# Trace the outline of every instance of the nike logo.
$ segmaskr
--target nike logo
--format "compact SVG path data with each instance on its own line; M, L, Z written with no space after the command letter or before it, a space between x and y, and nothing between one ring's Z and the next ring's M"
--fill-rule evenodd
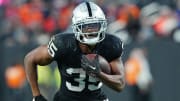
M89 67L94 70L96 69L96 67L92 66Z

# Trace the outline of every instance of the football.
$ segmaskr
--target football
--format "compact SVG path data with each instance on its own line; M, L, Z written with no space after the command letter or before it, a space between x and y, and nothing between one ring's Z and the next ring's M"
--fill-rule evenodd
M110 74L111 72L111 67L108 62L105 58L97 54L87 54L86 56L88 60L92 61L93 60L94 60L96 55L98 55L98 57L100 65L101 71L105 73Z

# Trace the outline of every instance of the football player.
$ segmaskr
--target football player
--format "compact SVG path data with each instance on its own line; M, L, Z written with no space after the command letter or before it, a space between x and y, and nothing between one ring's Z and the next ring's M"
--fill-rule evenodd
M108 99L101 89L103 83L114 90L119 92L122 91L125 85L124 74L124 68L121 59L121 55L123 50L122 43L120 39L116 37L106 33L107 25L107 21L105 16L103 12L99 6L92 2L83 2L74 9L72 19L72 23L73 33L56 34L56 35L52 37L48 45L39 46L39 47L33 50L27 54L24 61L25 63L25 68L28 80L31 87L32 92L33 96L33 101L47 101L40 92L37 81L37 65L47 65L53 61L56 61L61 75L62 81L60 88L54 97L54 101L108 101ZM111 74L108 74L101 71L98 60L98 55L102 56L107 60L110 65L111 70ZM88 61L85 55L90 53L98 54L93 61Z

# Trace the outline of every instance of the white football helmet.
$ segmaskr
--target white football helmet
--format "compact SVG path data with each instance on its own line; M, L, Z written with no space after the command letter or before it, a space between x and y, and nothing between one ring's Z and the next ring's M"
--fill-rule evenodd
M85 44L91 45L95 45L95 44L100 42L105 38L105 34L107 27L107 21L105 15L102 10L99 6L92 2L83 2L76 7L73 12L72 23L73 32L75 33L75 36L78 41Z

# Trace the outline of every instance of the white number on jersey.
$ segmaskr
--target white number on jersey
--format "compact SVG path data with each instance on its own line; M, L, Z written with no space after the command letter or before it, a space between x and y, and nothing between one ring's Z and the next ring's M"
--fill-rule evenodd
M74 77L74 81L78 82L80 84L77 86L75 86L71 84L71 82L66 81L66 85L69 90L79 92L83 91L85 88L85 84L86 84L85 80L87 75L86 75L85 71L81 68L69 68L65 71L70 75L72 75L74 73L79 74L79 77L75 78ZM88 89L91 91L99 89L102 85L102 83L101 81L98 85L92 84L88 84ZM89 76L89 77L88 81L92 83L96 83L100 81L99 80L93 77Z
M54 43L53 44L52 39L49 43L48 48L48 52L53 58L55 55L55 51L57 51L58 50Z

